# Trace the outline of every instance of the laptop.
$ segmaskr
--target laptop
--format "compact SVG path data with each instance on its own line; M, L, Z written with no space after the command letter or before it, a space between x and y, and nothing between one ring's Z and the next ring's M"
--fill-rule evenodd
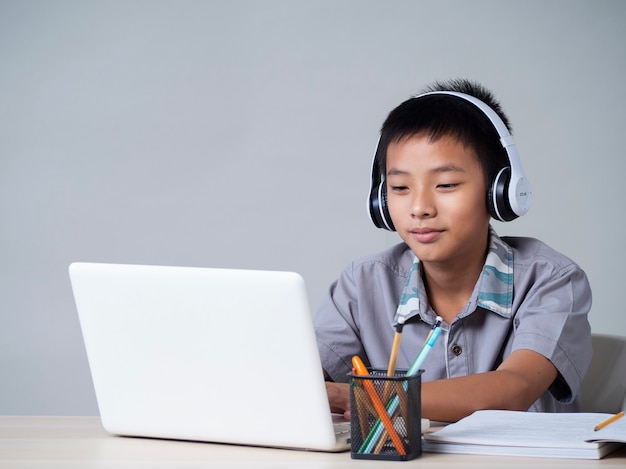
M147 437L324 451L349 450L350 423L330 412L303 277L292 272L88 263L74 263L68 268L102 423L109 433L124 436Z

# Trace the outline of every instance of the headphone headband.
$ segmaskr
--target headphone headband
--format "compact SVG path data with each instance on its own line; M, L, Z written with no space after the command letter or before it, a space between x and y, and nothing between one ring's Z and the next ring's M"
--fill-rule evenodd
M500 143L507 154L509 165L501 170L493 181L491 181L487 199L489 209L493 218L500 221L510 221L527 213L532 201L532 189L529 181L525 176L514 141L508 129L498 114L489 106L481 100L468 94L452 91L433 91L416 96L415 99L433 95L448 95L462 99L476 106L489 120L498 134ZM372 178L368 203L368 212L372 220L377 227L391 230L395 230L387 209L387 198L385 177L377 167L377 157L380 150L380 138L372 166Z

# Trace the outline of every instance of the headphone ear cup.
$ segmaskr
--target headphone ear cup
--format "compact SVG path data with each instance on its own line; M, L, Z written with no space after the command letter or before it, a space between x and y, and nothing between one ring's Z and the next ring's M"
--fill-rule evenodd
M381 185L380 195L381 201L381 212L384 219L385 224L385 228L391 231L396 231L390 215L388 207L387 186L386 182L382 182Z
M391 231L395 231L395 229L388 210L386 183L383 181L378 184L373 186L370 195L370 203L369 205L370 217L376 227L386 229Z
M508 194L511 172L510 167L504 167L496 176L488 192L488 208L490 213L493 218L499 221L511 221L517 218L518 216L512 209L509 201Z
M380 203L378 195L379 187L378 185L373 185L370 190L369 201L368 207L370 218L374 224L378 228L382 228L382 222L381 218L379 214Z

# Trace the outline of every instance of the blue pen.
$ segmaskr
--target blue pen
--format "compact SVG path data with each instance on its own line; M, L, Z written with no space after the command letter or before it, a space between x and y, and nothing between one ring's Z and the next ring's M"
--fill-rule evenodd
M440 326L441 322L439 318L435 326L419 354L414 361L407 372L405 376L413 376L418 373L428 354L443 331ZM372 453L376 442L381 438L384 428L379 418L375 423L367 437L359 449L359 453ZM389 402L386 408L389 415L393 415L399 405L399 398L397 393ZM402 384L406 391L408 385L406 382Z
M441 327L441 323L442 319L438 316L434 328L429 335L427 340L419 354L410 367L407 372L407 376L413 376L418 373L426 358L442 331Z

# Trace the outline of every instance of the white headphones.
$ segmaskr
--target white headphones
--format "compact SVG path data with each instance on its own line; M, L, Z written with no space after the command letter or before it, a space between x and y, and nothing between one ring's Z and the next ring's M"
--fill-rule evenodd
M488 208L492 217L499 221L510 221L525 214L530 207L532 199L532 190L530 182L525 176L513 139L503 121L494 110L482 101L470 95L452 91L437 91L426 93L416 96L417 99L431 95L446 95L455 96L471 103L481 110L490 121L499 135L500 142L507 155L509 165L501 169L489 186L487 197ZM372 178L368 203L368 212L373 223L379 228L395 231L387 206L387 195L384 171L377 167L378 155L382 150L379 141L372 166Z

